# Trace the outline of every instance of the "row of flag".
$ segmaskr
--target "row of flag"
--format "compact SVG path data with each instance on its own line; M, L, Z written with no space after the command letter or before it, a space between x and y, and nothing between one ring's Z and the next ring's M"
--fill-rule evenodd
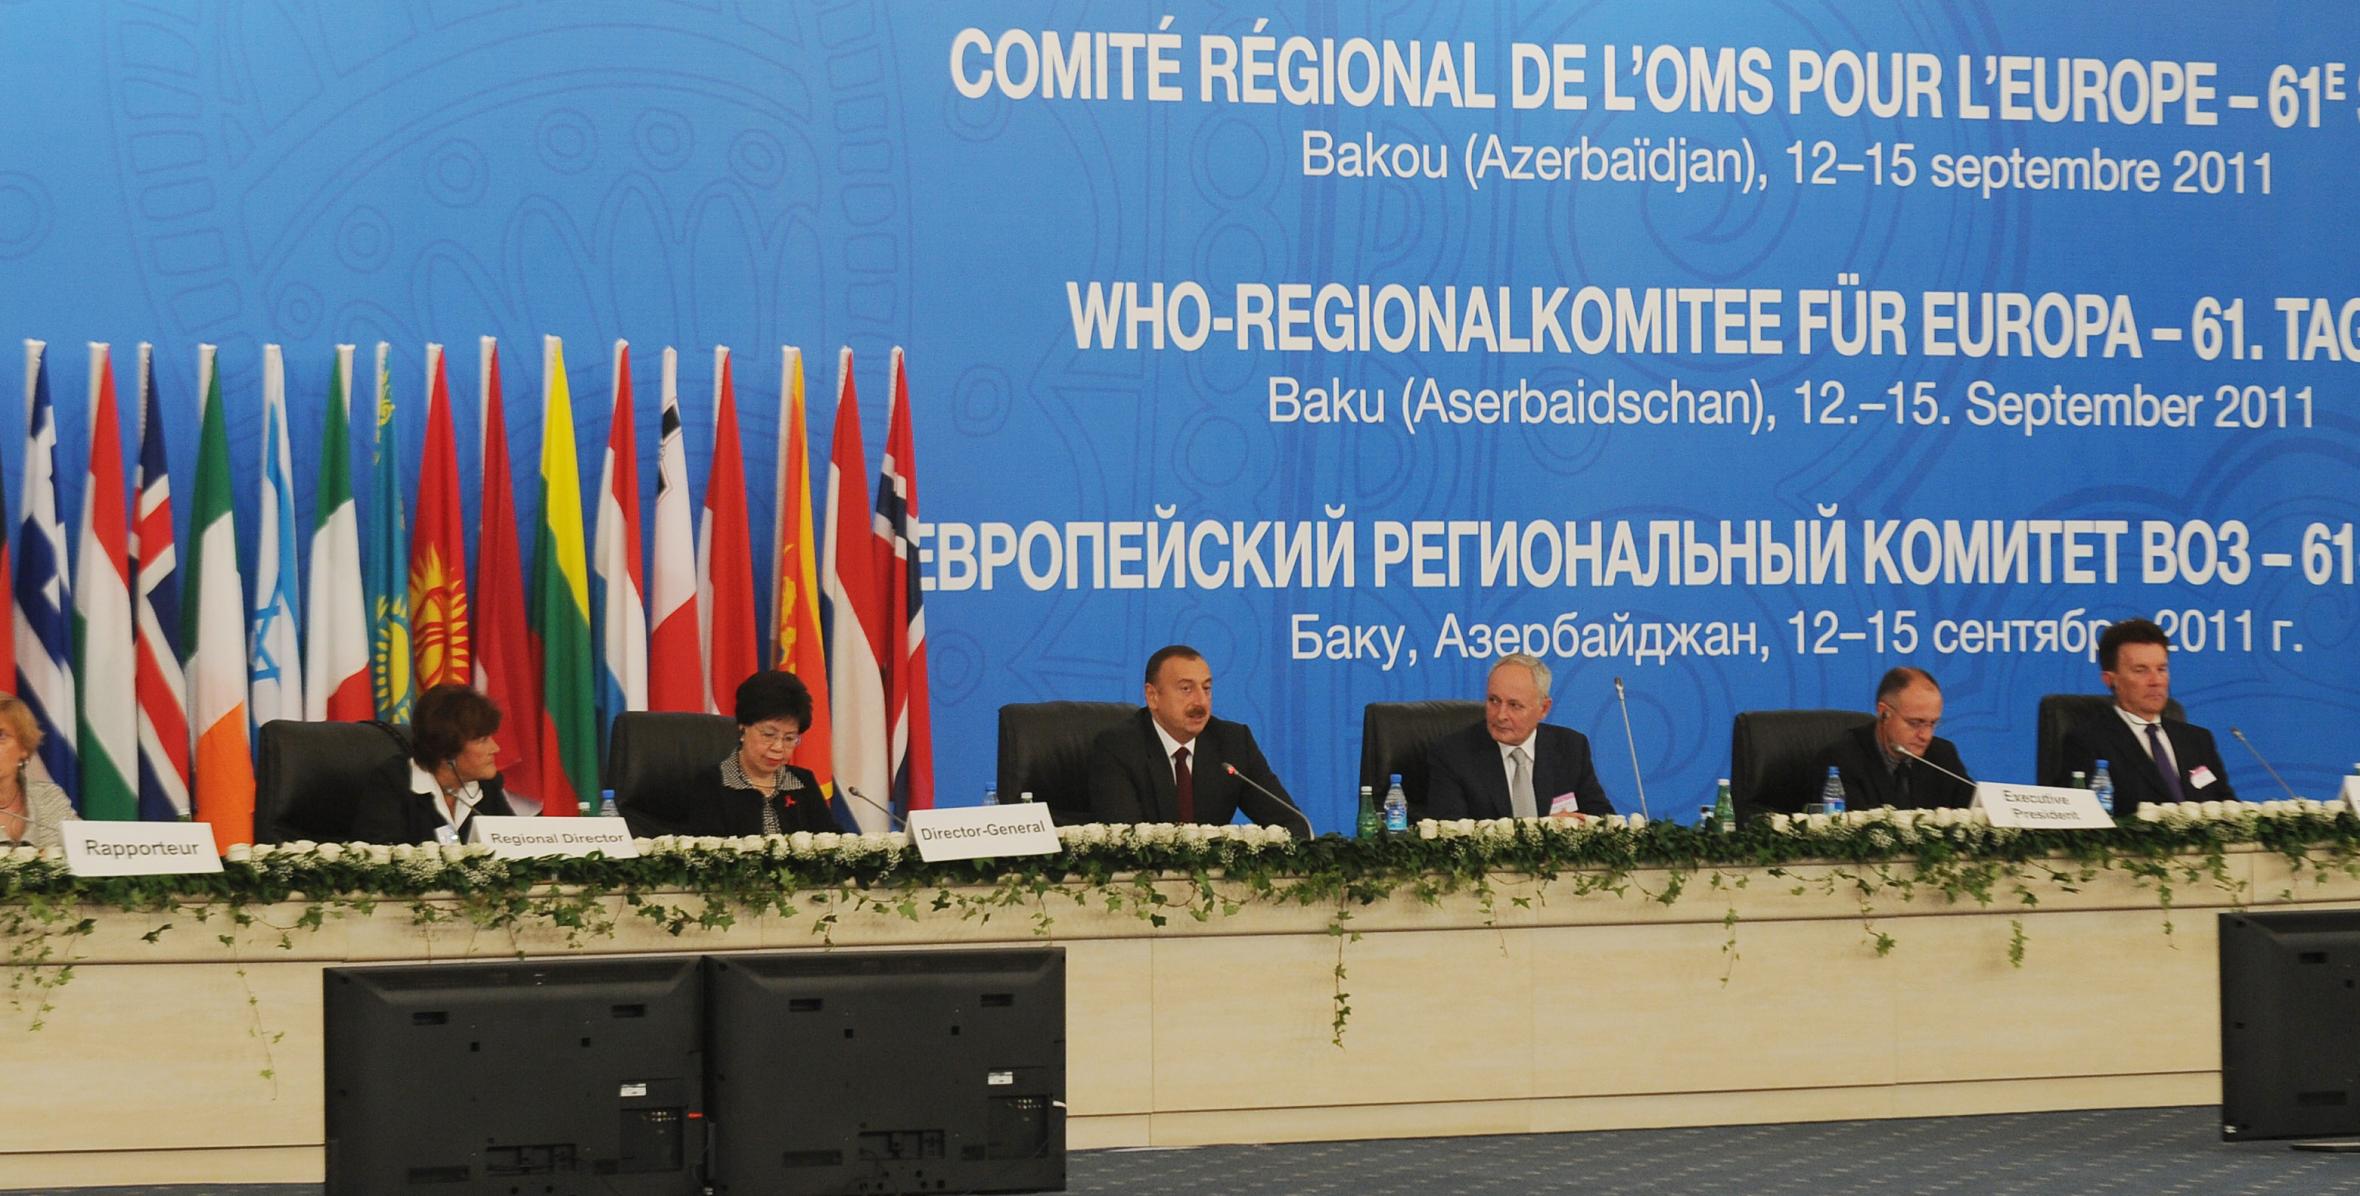
M413 525L404 509L388 348L376 346L369 477L374 501L365 527L357 512L349 448L356 346L338 345L329 374L312 512L298 525L282 351L265 345L262 377L263 447L250 607L241 585L222 394L213 345L199 346L200 440L183 586L151 345L137 349L138 453L128 499L111 346L89 345L89 475L72 578L55 477L58 436L48 346L26 341L27 450L14 561L0 536L0 589L13 607L0 622L0 657L46 734L33 766L67 790L86 819L202 819L223 847L253 838L253 736L272 719L407 721L415 692L447 681L475 684L505 711L499 761L508 793L549 814L569 814L597 791L604 730L624 710L732 712L736 684L762 666L791 670L812 689L816 712L797 755L844 816L868 830L934 802L924 622L913 530L919 515L903 352L893 350L888 440L870 502L850 349L840 350L823 545L816 537L802 352L782 347L776 525L768 567L773 627L757 629L747 494L730 349L716 348L712 463L693 533L675 350L663 350L654 529L643 536L629 343L613 345L610 428L588 536L561 339L543 338L540 524L527 574L511 479L496 340L483 337L476 376L481 424L480 526L472 569L466 559L454 421L443 346L427 345L427 420ZM298 579L296 535L309 535L308 572Z

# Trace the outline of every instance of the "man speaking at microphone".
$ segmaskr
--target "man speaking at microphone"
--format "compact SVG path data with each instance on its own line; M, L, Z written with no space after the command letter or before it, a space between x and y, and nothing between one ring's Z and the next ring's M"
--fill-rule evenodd
M1311 838L1312 828L1275 777L1247 725L1212 717L1212 674L1201 653L1185 645L1171 645L1155 651L1145 667L1144 706L1132 719L1095 737L1089 751L1089 805L1094 820L1111 823L1172 823L1229 824L1240 810L1259 825L1284 825L1300 838Z
M1880 681L1875 696L1875 721L1870 726L1853 729L1821 754L1814 768L1818 777L1835 767L1843 784L1848 809L1926 809L1969 806L1974 792L1966 769L1953 743L1934 734L1943 714L1943 695L1933 676L1921 669L1905 666L1890 669Z
M1428 751L1427 815L1436 819L1534 817L1567 812L1566 796L1580 813L1597 816L1616 813L1595 772L1587 738L1579 732L1541 722L1551 709L1549 668L1535 656L1519 653L1502 656L1488 674L1483 721L1435 741Z

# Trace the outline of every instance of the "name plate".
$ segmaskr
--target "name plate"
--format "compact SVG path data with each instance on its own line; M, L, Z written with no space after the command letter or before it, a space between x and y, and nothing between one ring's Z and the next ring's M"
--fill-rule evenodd
M923 859L929 862L1057 853L1062 847L1047 805L1022 804L912 810L907 819L907 828Z
M121 876L214 873L223 871L210 824L197 822L69 821L60 823L65 860L70 873L79 876Z
M2093 792L2082 789L1982 782L1976 786L1971 807L1984 810L1993 826L2039 829L2103 829L2115 826L2115 820L2100 807Z
M608 858L635 858L639 855L625 819L598 817L478 816L469 821L469 831L475 842L488 846L496 859L526 859L544 857L581 857L600 852Z

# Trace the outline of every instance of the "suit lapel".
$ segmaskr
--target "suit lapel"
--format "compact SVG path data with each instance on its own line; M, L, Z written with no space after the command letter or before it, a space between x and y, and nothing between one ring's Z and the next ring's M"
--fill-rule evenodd
M1477 757L1481 764L1477 771L1478 783L1487 806L1487 810L1470 812L1481 818L1504 818L1512 814L1512 798L1509 792L1505 762L1499 745L1480 724L1477 729L1480 741ZM1538 791L1537 772L1535 773L1536 796ZM1537 730L1532 743L1537 744Z
M2123 719L2118 710L2109 709L2107 716L2111 723L2118 756L2113 762L2113 767L2118 776L2127 767L2140 769L2139 774L2148 790L2156 800L2161 800L2166 794L2162 772L2145 747L2140 738Z
M1148 811L1149 821L1159 823L1174 823L1178 821L1178 800L1171 759L1164 754L1162 740L1158 733L1151 714L1142 709L1140 732L1144 738L1151 806Z

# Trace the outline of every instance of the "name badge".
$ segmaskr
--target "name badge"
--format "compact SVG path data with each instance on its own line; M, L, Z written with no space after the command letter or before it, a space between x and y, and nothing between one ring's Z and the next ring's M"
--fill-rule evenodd
M929 862L1049 854L1062 849L1048 807L1042 803L1022 804L912 810L907 819L908 830L923 859Z
M1971 808L1984 810L1993 826L2039 829L2103 829L2115 826L2115 820L2100 807L2093 792L2081 789L1982 782L1976 785Z
M193 822L64 821L60 828L68 872L78 876L121 876L218 873L223 870L210 824Z
M622 818L543 817L478 815L469 822L469 832L474 841L490 848L492 857L504 859L525 859L545 857L582 857L597 853L610 858L635 858L639 855L627 824Z

